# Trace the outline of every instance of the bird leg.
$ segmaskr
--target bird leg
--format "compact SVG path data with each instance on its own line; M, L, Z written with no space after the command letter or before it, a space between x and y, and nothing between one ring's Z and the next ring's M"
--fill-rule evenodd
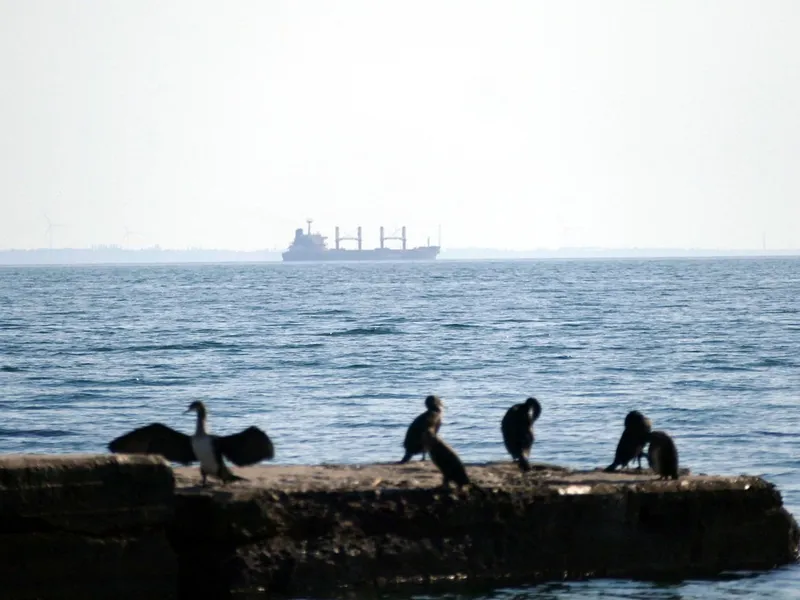
M422 456L421 460L424 461L426 460L426 453L424 450L422 453Z
M202 482L201 485L203 487L208 487L207 480L207 474L201 469Z

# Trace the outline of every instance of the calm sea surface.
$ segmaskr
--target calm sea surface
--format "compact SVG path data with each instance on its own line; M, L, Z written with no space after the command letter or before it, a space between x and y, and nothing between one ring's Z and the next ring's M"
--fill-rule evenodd
M762 475L778 485L791 512L800 513L800 259L728 259L718 260L516 261L301 265L99 266L0 268L0 453L104 452L109 438L155 419L189 432L194 420L181 412L196 398L208 403L215 432L232 432L254 423L266 429L275 442L278 463L398 461L405 429L429 393L441 394L447 405L442 435L468 462L506 459L498 426L506 407L534 393L542 402L543 412L537 424L534 460L590 469L610 463L626 412L638 408L676 439L682 464L695 472ZM795 566L756 576L713 582L691 581L669 586L606 580L480 592L472 598L645 598L800 597L800 567Z

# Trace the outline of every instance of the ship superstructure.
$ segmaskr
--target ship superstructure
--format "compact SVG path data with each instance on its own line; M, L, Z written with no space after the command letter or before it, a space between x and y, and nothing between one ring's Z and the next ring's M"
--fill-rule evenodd
M312 233L311 226L312 220L308 218L306 232L301 228L295 229L295 237L288 249L282 255L284 261L347 261L392 260L435 260L441 248L437 245L430 245L430 240L426 246L407 248L406 226L401 227L401 236L385 235L384 227L380 226L380 247L372 249L363 249L362 227L358 226L356 236L341 236L339 227L335 227L335 248L327 248L327 237L317 233ZM357 248L353 249L340 247L343 241L357 241ZM385 245L388 240L401 241L401 248L390 248Z

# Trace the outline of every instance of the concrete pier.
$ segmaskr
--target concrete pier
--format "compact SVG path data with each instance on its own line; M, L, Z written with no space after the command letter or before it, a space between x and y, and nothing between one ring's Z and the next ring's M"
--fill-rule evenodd
M118 599L177 598L177 558L167 538L166 529L174 520L175 486L172 470L161 458L141 456L72 455L56 456L8 455L0 457L0 599Z
M683 578L741 569L770 569L796 560L800 533L775 487L758 477L686 476L677 481L659 481L649 472L574 471L541 464L525 475L509 463L466 465L476 487L441 489L441 477L429 461L404 464L293 466L260 466L234 471L250 480L202 489L197 468L172 468L157 457L98 456L0 456L0 584L3 598L174 598L178 597L223 598L240 594L325 597L349 588L365 592L457 581L482 585L502 585L591 577Z
M475 584L501 584L592 577L675 578L715 574L736 569L768 569L797 559L798 529L793 517L783 508L780 494L770 483L755 477L686 476L677 481L658 481L651 472L607 474L601 471L577 472L554 466L538 465L525 476L511 463L466 466L478 489L441 489L441 477L429 460L400 465L260 467L236 471L251 481L212 490L200 490L197 469L177 469L176 520L173 539L180 540L182 590L209 576L224 588L298 595L327 595L344 586L373 590L462 579ZM197 523L202 521L208 529L198 530Z

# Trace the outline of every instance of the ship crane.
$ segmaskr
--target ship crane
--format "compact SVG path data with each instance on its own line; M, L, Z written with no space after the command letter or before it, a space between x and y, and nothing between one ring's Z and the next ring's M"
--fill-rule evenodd
M404 225L401 229L401 236L385 236L384 232L384 228L382 225L380 228L380 247L382 250L385 246L385 240L398 240L402 241L402 249L405 250L407 249L406 227Z
M362 230L361 226L357 226L357 234L355 237L351 236L340 236L340 229L337 225L335 228L335 247L337 250L340 249L340 242L350 240L357 241L358 245L358 250L362 250Z

